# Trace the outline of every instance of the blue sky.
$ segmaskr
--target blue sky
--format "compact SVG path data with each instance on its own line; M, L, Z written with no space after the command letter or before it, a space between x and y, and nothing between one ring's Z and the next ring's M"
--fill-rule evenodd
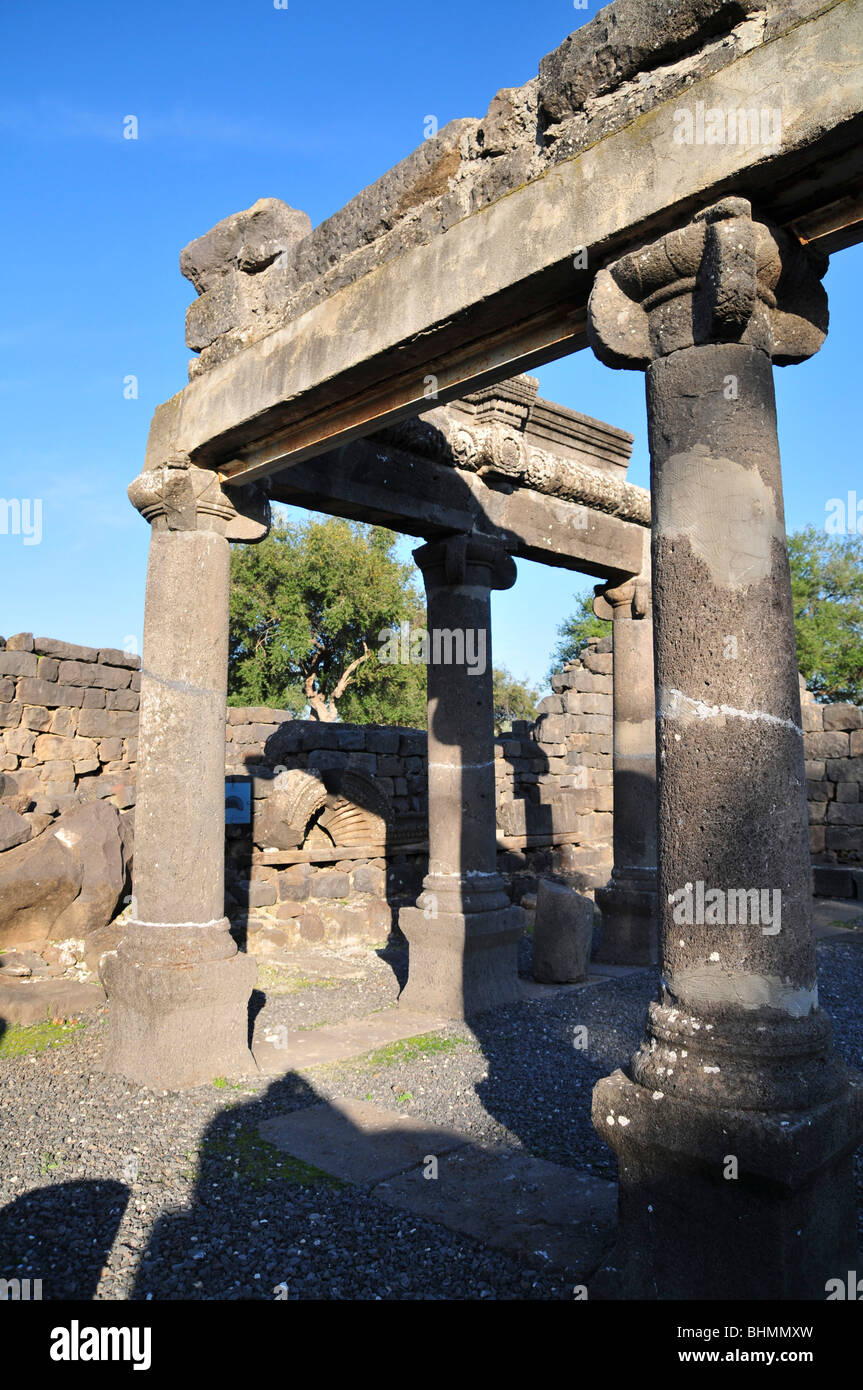
M407 6L400 0L365 5L291 0L280 10L269 0L143 0L139 3L45 0L37 6L6 6L0 16L0 173L8 204L2 228L3 323L0 332L0 496L42 500L42 540L27 546L24 535L0 535L0 634L26 630L92 645L121 646L141 633L148 530L126 499L125 486L140 469L151 411L187 381L184 310L195 294L178 270L179 249L221 218L265 196L278 196L319 222L422 142L425 117L482 116L496 90L528 81L541 59L593 13L559 0L531 8L515 0ZM858 247L836 257L827 276L833 326L825 346L811 362L776 373L789 529L824 522L827 501L859 486L860 274L863 252ZM495 597L495 661L539 681L561 622L587 579L521 562L516 589ZM609 371L584 352L540 370L541 394L630 430L637 436L630 479L648 484L642 374ZM137 117L138 140L123 139L124 118ZM135 375L138 399L124 399L124 380Z

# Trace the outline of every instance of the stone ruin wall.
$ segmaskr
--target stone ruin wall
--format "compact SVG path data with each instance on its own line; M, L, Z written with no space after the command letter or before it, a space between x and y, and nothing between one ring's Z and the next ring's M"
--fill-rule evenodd
M117 649L96 649L20 633L0 643L0 767L3 813L0 817L0 850L7 850L36 836L57 816L81 804L104 799L115 805L122 816L134 806L140 671L140 658Z
M299 940L385 939L399 906L416 900L426 868L426 733L414 729L334 724L292 719L288 712L264 708L228 710L226 776L248 784L251 820L226 826L226 884L229 909L254 931L277 930ZM59 816L83 804L104 799L128 822L134 807L140 660L131 654L20 634L0 644L0 854L33 840ZM588 893L608 880L612 864L612 639L593 640L578 659L552 678L552 693L539 703L537 722L518 721L495 743L499 864L515 899L530 907L538 875L552 873ZM816 892L833 896L863 896L863 710L851 705L819 705L802 689L811 844ZM341 855L322 829L310 842L276 852L270 844L265 806L285 774L303 773L337 787L347 773L354 779L345 794L371 806L369 825ZM389 833L374 830L378 794L392 816ZM375 852L359 853L365 840Z

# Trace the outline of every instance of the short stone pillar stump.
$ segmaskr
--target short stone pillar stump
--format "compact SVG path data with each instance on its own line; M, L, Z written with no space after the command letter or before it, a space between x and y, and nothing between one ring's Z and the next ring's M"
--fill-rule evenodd
M539 880L533 942L533 976L538 982L552 984L577 983L587 979L593 934L594 905L591 899L577 893L565 885L546 880Z

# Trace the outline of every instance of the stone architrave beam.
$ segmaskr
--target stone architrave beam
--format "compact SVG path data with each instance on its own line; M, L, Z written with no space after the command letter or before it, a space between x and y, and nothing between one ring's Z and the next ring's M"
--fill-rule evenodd
M552 164L417 245L409 246L341 287L322 284L322 297L277 329L201 374L154 414L146 466L157 464L176 446L199 462L247 479L271 475L290 462L309 458L426 409L428 379L433 377L441 404L586 345L586 303L597 268L730 192L769 197L772 218L831 249L860 238L863 226L858 206L862 183L860 67L863 50L863 0L798 0L788 17L772 4L766 27L752 4L756 38L746 46L741 35L693 72L668 81L662 99L645 111L621 96L622 117L607 130L599 118L596 138L577 141L569 158L564 138ZM768 143L737 139L711 144L708 160L697 145L680 141L680 111L754 109L781 112L781 139Z
M650 522L650 494L625 480L633 438L628 433L536 397L537 381L525 376L472 396L315 459L296 464L274 476L270 483L272 499L379 524L431 540L456 532L477 532L502 545L511 554L608 578L639 572L644 534Z

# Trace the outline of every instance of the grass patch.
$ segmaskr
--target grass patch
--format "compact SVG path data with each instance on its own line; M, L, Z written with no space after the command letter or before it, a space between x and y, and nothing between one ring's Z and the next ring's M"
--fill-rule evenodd
M338 988L341 980L330 977L307 977L293 973L291 967L274 962L261 962L258 967L257 988L274 995L290 995L309 989L329 989Z
M365 1064L378 1067L409 1063L422 1058L450 1053L462 1046L469 1046L468 1040L456 1037L443 1036L436 1033L427 1033L387 1044L366 1055L362 1060Z
M314 1166L282 1152L251 1129L241 1126L232 1135L212 1136L205 1139L201 1151L201 1158L219 1164L222 1178L231 1176L258 1191L274 1181L302 1186L324 1185L339 1189L344 1185L340 1180Z
M8 1025L0 1038L0 1060L8 1058L33 1054L71 1042L77 1033L85 1027L84 1020L74 1020L58 1022L46 1019L46 1021L31 1025Z

